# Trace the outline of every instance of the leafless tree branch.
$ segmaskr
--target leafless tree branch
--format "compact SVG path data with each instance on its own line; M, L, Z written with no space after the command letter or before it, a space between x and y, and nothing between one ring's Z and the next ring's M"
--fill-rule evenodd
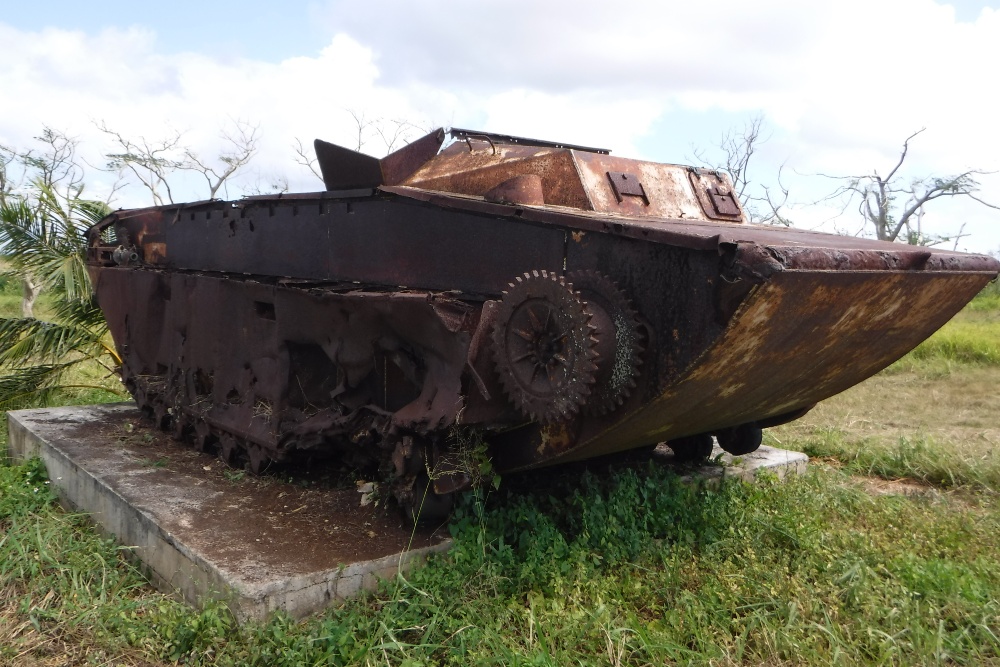
M150 192L154 205L174 204L171 177L178 172L191 172L199 174L204 180L207 187L207 198L215 198L228 181L249 164L256 153L259 145L259 126L243 120L232 120L232 126L222 130L224 147L213 163L205 159L190 147L182 143L183 133L175 131L162 140L152 140L142 137L134 140L111 128L102 122L97 124L98 129L111 138L116 148L105 155L107 169L116 172L121 176L130 175Z
M313 152L308 152L299 138L296 138L293 148L296 155L294 159L296 163L306 168L319 180L324 181L319 169L317 160Z
M931 176L914 179L904 185L900 173L909 154L910 142L925 129L921 129L906 138L898 159L884 178L875 169L869 174L842 176L819 174L824 177L842 182L826 199L842 198L847 206L852 201L857 201L858 211L865 223L873 228L877 239L892 241L901 240L920 245L933 245L961 238L964 225L958 235L937 236L924 234L922 226L922 219L927 205L934 200L946 197L967 197L994 210L1000 207L984 200L977 195L980 185L976 177L990 173L972 169L947 177Z
M752 117L740 128L732 128L723 133L717 146L722 155L721 160L712 161L702 149L694 149L694 155L697 161L717 171L728 173L733 189L752 222L764 224L778 224L788 226L792 221L780 211L788 203L789 191L781 181L781 170L779 169L777 188L755 183L751 177L751 168L759 146L768 140L763 136L764 126L764 117L758 114Z
M347 109L353 120L356 133L356 141L354 149L360 152L369 144L372 139L378 139L384 148L378 152L382 155L390 153L408 142L414 132L419 130L418 126L406 120L392 119L381 117L369 117L365 112L352 109Z

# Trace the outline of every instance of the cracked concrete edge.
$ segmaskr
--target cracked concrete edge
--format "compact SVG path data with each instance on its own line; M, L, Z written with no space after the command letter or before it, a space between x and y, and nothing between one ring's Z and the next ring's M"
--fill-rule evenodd
M395 579L406 570L423 562L430 554L448 551L452 543L450 539L433 546L403 552L318 573L293 577L260 585L247 586L241 591L240 614L245 618L264 618L270 613L280 609L297 618L324 609L334 602L355 596L364 591L371 592L376 590L380 581Z
M164 592L175 595L198 607L209 599L223 601L240 621L263 618L273 611L282 610L297 619L324 609L332 603L376 588L380 579L392 579L405 569L423 562L430 553L447 551L451 544L451 539L429 547L393 554L374 560L351 564L346 567L276 580L262 585L233 583L217 568L160 527L152 516L131 504L118 493L82 467L78 466L54 443L29 428L43 414L50 419L54 414L69 414L73 409L16 410L8 413L8 455L14 462L39 457L45 465L51 480L79 480L72 489L58 484L53 486L62 503L72 509L85 511L104 532L114 535L155 587ZM118 404L108 405L112 412Z
M71 469L81 472L82 487L79 492L89 491L95 502L88 504L77 493L55 486L64 504L89 512L95 523L123 543L154 585L161 590L178 595L192 604L201 605L207 599L221 600L226 603L241 622L251 618L260 619L279 609L297 618L319 611L335 602L376 588L380 579L393 579L406 569L423 561L430 553L448 551L451 540L426 548L393 554L374 560L351 564L337 569L295 576L260 584L234 584L217 568L160 527L151 515L128 503L126 499L84 469L77 466L53 443L45 439L46 423L62 414L71 414L81 407L14 411L9 413L9 433L8 456L18 461L38 456L45 464L51 479L69 479ZM805 472L809 460L805 454L763 446L758 452L742 457L733 457L716 448L713 458L721 454L720 465L701 466L697 472L683 477L687 482L714 485L733 478L752 481L763 471L778 477ZM132 408L130 403L88 406L105 414ZM33 432L28 424L38 425L40 433ZM116 504L125 508L117 513L113 511Z
M773 475L781 481L788 475L804 474L808 467L809 457L804 453L762 445L758 450L750 454L739 456L730 455L716 445L710 458L713 463L701 466L694 472L684 475L680 478L686 483L706 485L710 487L718 486L725 480L741 480L747 482L752 482L762 475Z
M36 410L8 412L10 457L15 461L39 457L46 467L50 480L64 482L53 486L61 502L76 511L85 511L102 530L115 536L126 552L141 562L144 570L158 588L166 592L177 593L190 602L200 605L202 596L225 599L232 597L234 591L217 570L177 541L173 535L163 530L149 514L133 506L119 494L85 469L77 465L54 443L28 428Z

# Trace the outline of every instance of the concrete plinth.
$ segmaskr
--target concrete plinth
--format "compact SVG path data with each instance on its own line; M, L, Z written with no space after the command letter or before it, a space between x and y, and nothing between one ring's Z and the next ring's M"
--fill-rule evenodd
M723 479L740 479L744 481L752 481L762 472L773 474L781 479L790 474L805 474L809 460L807 454L762 445L753 453L740 456L729 455L716 444L710 457L711 464L700 466L683 476L686 480L702 482L717 482ZM661 444L655 451L655 455L666 463L672 462L673 453L667 446Z
M96 523L133 551L159 589L178 594L196 606L206 598L223 599L239 619L260 618L279 608L296 618L321 610L336 601L375 587L378 578L389 578L423 560L429 552L446 550L451 545L442 530L412 530L402 523L398 511L384 504L361 506L361 495L354 485L340 486L326 467L298 471L296 477L268 475L257 477L229 468L215 457L195 451L145 423L133 403L17 411L9 413L10 455L18 461L37 456L45 463L52 485L65 504L90 514ZM752 454L735 458L716 448L713 464L680 470L692 482L712 482L731 477L751 480L763 469L780 476L804 472L808 459L804 454L764 446ZM673 455L662 445L653 455L668 465Z
M261 618L278 608L298 618L320 610L336 601L376 587L377 578L389 578L423 560L429 552L445 550L451 544L441 532L406 528L395 508L361 506L361 495L353 485L338 489L322 479L289 481L267 476L256 477L231 469L214 457L189 449L143 421L133 403L17 411L9 413L10 455L19 460L39 456L45 464L52 484L64 503L90 514L95 522L135 553L157 587L197 605L207 597L224 600L239 619Z

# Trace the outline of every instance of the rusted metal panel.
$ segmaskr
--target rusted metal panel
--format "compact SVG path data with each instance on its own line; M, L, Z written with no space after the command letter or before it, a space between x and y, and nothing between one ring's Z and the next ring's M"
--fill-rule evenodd
M254 197L235 202L202 202L114 213L89 231L88 269L122 358L124 382L146 413L178 436L255 470L296 455L375 468L403 505L414 504L414 486L431 476L438 494L453 493L476 481L476 467L467 454L485 444L498 471L532 468L668 441L676 447L700 447L713 433L729 451L748 451L760 443L760 428L796 418L815 404L887 366L936 330L1000 270L995 258L745 223L728 179L713 172L613 157L605 151L464 130L434 133L380 161L337 147L319 149L330 192Z
M861 272L819 272L787 271L774 275L768 282L754 289L721 335L676 382L629 417L592 436L590 442L580 444L568 458L583 458L693 434L716 431L724 426L762 420L812 406L882 370L946 322L981 289L981 277L964 273L895 273L890 276ZM794 318L781 315L794 308Z
M706 217L711 220L718 220L732 222L741 222L743 217L741 206L732 185L720 172L693 168L688 168L687 173L693 190L699 202Z
M549 148L539 148L494 146L488 142L471 138L464 142L458 142L445 149L433 160L401 184L427 190L481 196L503 183L521 175L532 174L539 176L543 183L544 200L546 204L590 211L593 207L579 178L572 151Z
M144 251L152 239L171 250L144 256L144 263L165 268L293 278L323 282L365 283L392 288L401 286L437 290L461 289L473 293L497 293L511 276L511 267L561 266L566 235L561 230L513 221L507 225L496 225L492 218L467 213L444 217L431 208L412 202L390 202L378 196L360 200L255 200L235 207L219 203L213 208L175 208L149 209L146 215L132 215L122 220L123 232ZM448 254L444 248L461 247L462 253Z
M606 215L642 218L689 220L708 219L689 183L687 167L632 160L606 155L578 152L573 154L577 163L581 179L595 210ZM621 181L621 175L628 175L635 184L627 186L642 191L640 196L617 193L613 180ZM733 221L739 223L742 219L738 216ZM610 175L617 175L614 180Z

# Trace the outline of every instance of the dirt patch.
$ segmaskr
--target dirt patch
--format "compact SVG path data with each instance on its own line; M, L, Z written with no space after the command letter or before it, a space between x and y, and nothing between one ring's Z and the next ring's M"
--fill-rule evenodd
M914 497L936 497L940 495L939 491L931 486L921 484L912 480L902 479L890 480L872 477L860 477L859 479L864 489L870 494L879 496L890 495L898 495Z
M996 389L1000 381L1000 367L964 367L957 371L931 375L914 371L898 371L881 373L821 403L804 418L768 431L772 437L790 442L806 441L831 429L847 441L894 447L904 438L913 441L926 438L947 446L963 457L991 460L1000 453L1000 393ZM886 397L891 397L891 404L887 404Z

